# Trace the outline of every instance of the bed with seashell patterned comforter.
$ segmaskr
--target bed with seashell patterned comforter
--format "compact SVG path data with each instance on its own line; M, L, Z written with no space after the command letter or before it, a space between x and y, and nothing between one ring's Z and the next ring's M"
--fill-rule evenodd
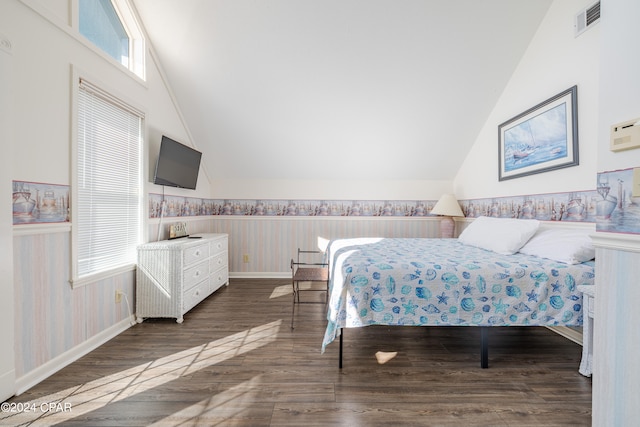
M322 351L340 335L342 328L364 327L370 325L433 326L582 326L582 294L577 289L578 285L594 285L594 262L571 265L525 254L504 255L464 244L455 239L411 238L358 238L336 240L329 243L330 292L327 313L328 323L322 345Z

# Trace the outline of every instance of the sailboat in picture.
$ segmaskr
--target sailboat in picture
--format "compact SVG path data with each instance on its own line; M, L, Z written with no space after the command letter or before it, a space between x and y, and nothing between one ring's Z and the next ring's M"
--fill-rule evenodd
M536 152L537 146L535 138L532 131L531 126L529 121L527 121L520 126L526 127L528 131L529 138L529 142L521 142L512 153L513 158L514 162L522 161L522 160L527 158L531 155Z
M602 199L597 201L596 206L596 217L603 219L609 219L612 213L615 209L618 201L616 197L609 194L611 189L608 179L601 174L598 175L597 191L602 198Z

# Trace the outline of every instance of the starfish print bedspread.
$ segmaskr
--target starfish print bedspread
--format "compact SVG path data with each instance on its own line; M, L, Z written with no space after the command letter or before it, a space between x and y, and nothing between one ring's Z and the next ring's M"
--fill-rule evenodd
M360 327L371 325L426 326L507 326L511 325L582 326L582 294L577 289L577 285L593 285L595 277L593 262L573 265L522 254L505 255L463 244L456 239L408 238L360 238L333 240L328 247L330 267L330 295L327 314L328 322L322 346L322 352L339 334L341 328Z

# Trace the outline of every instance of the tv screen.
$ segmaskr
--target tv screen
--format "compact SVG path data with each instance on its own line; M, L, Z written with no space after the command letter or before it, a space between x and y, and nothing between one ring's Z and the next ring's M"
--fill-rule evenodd
M201 157L201 152L180 143L166 136L162 136L161 144L154 177L154 184L190 189L195 189L198 176Z

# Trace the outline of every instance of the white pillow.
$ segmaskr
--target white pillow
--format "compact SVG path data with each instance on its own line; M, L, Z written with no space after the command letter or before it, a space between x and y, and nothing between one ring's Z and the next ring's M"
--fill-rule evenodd
M463 231L458 238L460 242L470 245L493 251L498 253L510 255L516 253L536 232L539 226L539 220L528 220L505 218L497 218L481 216L477 218L468 226Z
M519 251L524 254L533 255L569 264L576 264L592 260L595 256L595 250L591 238L589 237L590 231L575 229L549 229L542 230L535 234Z

